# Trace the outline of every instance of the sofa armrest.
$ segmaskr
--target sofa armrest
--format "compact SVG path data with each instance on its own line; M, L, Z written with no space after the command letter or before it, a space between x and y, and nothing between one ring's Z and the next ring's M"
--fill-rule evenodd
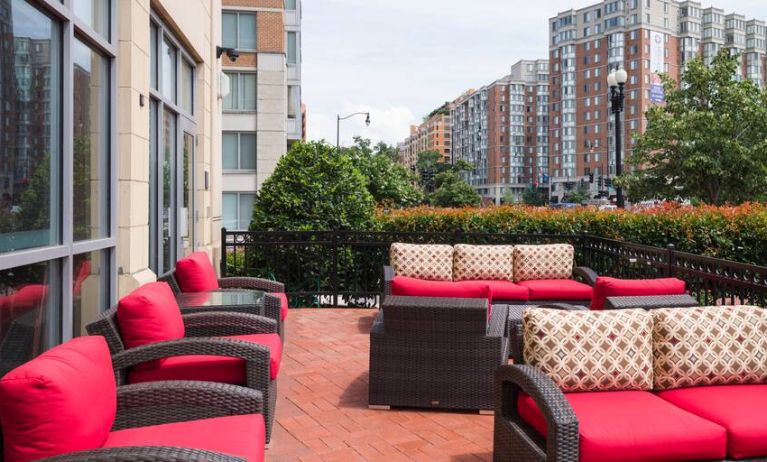
M541 460L554 461L577 461L579 457L579 424L575 413L559 387L547 376L537 368L526 365L499 366L495 376L495 418L502 421L496 423L496 444L505 444L499 438L499 423L521 436L534 434L534 430L519 417L517 403L520 391L533 398L544 417L547 425L547 432L545 444L545 454L541 454Z
M509 306L504 304L504 305L498 304L500 305L492 305L491 315L489 321L487 331L487 336L494 337L504 337L508 335L507 325L509 314Z
M391 295L391 282L395 276L393 267L389 266L383 266L383 296Z
M115 430L183 421L236 415L255 414L261 413L263 409L263 396L261 392L253 389L221 383L190 381L159 381L120 386L117 390L117 416L112 430Z
M218 279L219 287L223 289L228 289L237 288L262 290L266 292L285 292L285 287L283 283L262 278L250 277L227 277Z
M588 267L581 266L573 268L573 274L574 278L584 280L582 281L591 286L595 286L598 275L595 271Z
M269 333L277 333L277 322L273 319L264 316L235 312L227 312L208 311L184 314L183 319L187 338L202 337L217 337Z
M127 447L104 448L94 450L80 451L68 453L39 460L43 462L80 462L84 461L93 462L134 462L138 461L147 462L246 462L244 459L221 453L196 449L160 446L125 446Z

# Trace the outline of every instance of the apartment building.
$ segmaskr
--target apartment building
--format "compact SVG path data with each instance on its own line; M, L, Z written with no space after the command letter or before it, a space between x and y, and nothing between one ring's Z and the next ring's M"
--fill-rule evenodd
M421 125L410 125L410 136L398 145L400 162L404 165L414 169L419 153L430 151L438 151L441 155L440 162L451 163L452 128L450 114L452 103L446 103L428 115Z
M236 50L239 56L234 62L225 55L222 59L223 70L222 139L223 189L222 193L223 223L227 229L248 229L256 192L273 171L280 158L294 141L303 140L305 131L301 98L301 0L222 0L220 11L222 22L222 46Z
M742 66L735 77L751 80L763 86L767 45L764 22L714 7L703 8L699 1L649 0L605 0L583 8L567 10L549 19L551 78L550 131L549 144L552 199L561 200L570 191L586 185L595 196L602 190L614 195L614 189L599 186L599 177L611 180L615 174L615 154L613 118L611 114L607 78L612 69L622 66L628 71L622 129L625 155L631 155L636 135L645 129L644 113L651 105L663 103L663 93L658 74L666 73L677 80L687 61L701 55L707 64L725 46L741 57ZM594 183L588 182L592 174L595 178Z
M543 188L548 182L548 141L549 65L547 60L524 61L513 64L510 74L479 89L465 94L455 101L451 116L452 128L453 158L464 160L474 166L474 170L465 174L467 181L484 197L498 204L509 192L517 202L526 188L534 187Z
M219 0L78 0L0 0L0 309L0 374L50 347L72 337L84 334L84 326L126 293L174 267L176 259L199 248L220 259L220 155L219 62L215 54L220 34Z

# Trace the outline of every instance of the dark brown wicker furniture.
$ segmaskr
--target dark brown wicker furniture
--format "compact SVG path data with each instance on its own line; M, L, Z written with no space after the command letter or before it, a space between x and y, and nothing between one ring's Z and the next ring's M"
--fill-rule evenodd
M244 313L206 312L183 315L186 337L182 339L152 343L126 350L122 340L116 317L117 309L113 308L99 315L97 320L85 327L90 335L101 335L105 338L112 354L113 366L116 372L118 385L126 384L128 368L148 361L175 356L202 355L225 356L243 359L246 363L246 386L262 393L265 405L263 411L266 427L266 441L270 441L277 398L276 381L270 379L270 355L268 347L249 342L218 337L276 332L276 324L273 319Z
M485 411L493 409L492 379L495 369L508 359L508 339L506 335L507 305L494 305L489 321L487 317L488 301L479 299L408 297L390 296L385 299L371 331L369 397L369 405L374 408L386 408L393 406L481 410Z
M607 297L605 303L605 309L628 309L637 308L652 309L663 308L686 307L693 307L700 306L700 303L693 297L687 294L681 295L638 296L625 296Z

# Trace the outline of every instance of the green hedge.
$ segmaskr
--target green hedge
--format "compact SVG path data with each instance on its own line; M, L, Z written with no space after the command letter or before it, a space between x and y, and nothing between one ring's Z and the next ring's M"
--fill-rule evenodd
M763 204L746 204L736 207L691 207L667 206L639 211L600 211L590 208L563 210L518 206L508 206L484 208L442 209L426 207L392 211L379 211L376 216L376 227L383 231L440 232L533 233L583 233L635 243L663 247L672 243L681 251L759 265L767 265L767 207Z

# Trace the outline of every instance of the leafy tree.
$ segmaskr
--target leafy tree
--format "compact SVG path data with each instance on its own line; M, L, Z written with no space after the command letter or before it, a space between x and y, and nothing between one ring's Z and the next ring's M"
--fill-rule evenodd
M678 87L668 76L662 76L666 93L666 105L653 107L646 112L648 126L646 132L637 138L634 153L628 160L634 171L618 180L628 191L629 198L635 201L654 198L675 200L680 197L712 204L733 203L765 199L767 188L767 94L748 81L736 81L733 76L739 66L737 57L732 57L729 50L723 49L714 59L711 66L706 66L700 58L690 61Z
M481 198L479 194L467 183L461 178L458 172L450 171L446 171L436 175L434 180L435 190L430 197L431 204L435 206L448 207L476 206L480 204Z
M531 187L524 190L522 197L522 201L525 205L538 206L542 206L546 204L546 196L540 189Z
M264 183L255 200L251 230L323 230L332 229L351 230L368 229L374 212L374 201L367 188L367 178L355 167L351 157L338 152L333 146L320 142L294 143L290 150L280 159L274 172Z
M571 191L565 194L564 201L569 203L582 204L590 199L590 191L588 186L584 185L580 185L577 190Z

